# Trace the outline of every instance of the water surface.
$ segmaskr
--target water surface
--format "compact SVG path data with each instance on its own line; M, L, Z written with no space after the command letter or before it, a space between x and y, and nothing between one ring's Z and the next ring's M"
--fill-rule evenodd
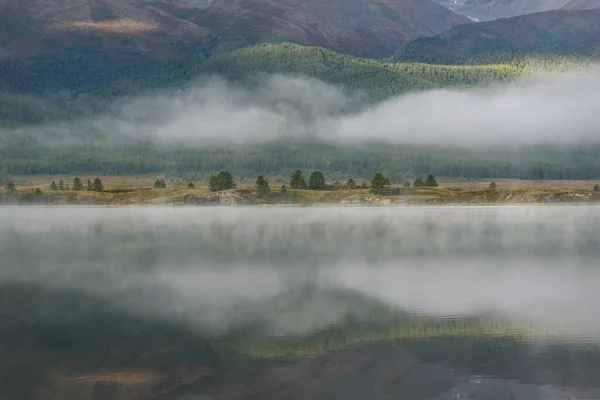
M412 398L416 399L485 398L600 398L600 321L594 308L599 304L600 207L512 207L138 208L0 208L0 399L263 398L331 399Z

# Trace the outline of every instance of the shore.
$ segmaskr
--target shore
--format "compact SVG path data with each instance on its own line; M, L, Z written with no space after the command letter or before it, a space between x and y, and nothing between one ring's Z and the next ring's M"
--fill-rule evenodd
M468 204L472 205L513 204L547 204L600 203L600 193L590 189L582 189L538 186L532 187L485 189L466 189L458 187L416 188L399 188L399 194L389 195L374 195L367 189L358 189L336 188L328 190L299 190L289 189L282 193L279 186L272 186L271 194L260 197L253 186L242 186L232 190L217 192L210 192L207 187L189 188L175 186L159 189L107 184L101 192L89 191L58 190L54 191L40 189L36 194L36 187L18 187L14 193L0 192L0 205L24 205L71 206L83 205L114 206L155 206L159 205L188 206L236 206L299 205L303 206L322 205L449 205Z

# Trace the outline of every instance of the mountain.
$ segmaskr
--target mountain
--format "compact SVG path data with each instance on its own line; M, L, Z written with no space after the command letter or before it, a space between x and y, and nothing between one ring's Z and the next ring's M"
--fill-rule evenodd
M366 57L389 56L400 46L418 37L436 35L456 25L470 22L466 17L460 16L430 0L333 0L325 2L317 0L30 0L0 0L0 61L22 59L42 54L58 54L70 48L92 49L116 58L127 60L143 57L158 59L168 58L183 45L204 51L234 49L251 44L288 41L299 44L325 47L342 53Z
M505 18L541 12L556 10L581 10L596 9L600 8L600 1L596 0L434 0L439 4L457 13L467 16L476 21L488 21L501 18Z
M568 57L597 56L600 48L600 9L579 11L552 11L456 27L435 37L417 39L401 48L394 56L396 60L442 64L497 63L523 57L554 57L561 56Z

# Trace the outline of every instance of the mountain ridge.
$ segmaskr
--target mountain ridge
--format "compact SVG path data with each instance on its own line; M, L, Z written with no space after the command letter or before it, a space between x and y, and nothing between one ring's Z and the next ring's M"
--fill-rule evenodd
M600 9L567 11L563 10L550 11L456 27L439 35L429 38L419 38L402 47L394 56L397 61L418 62L437 64L465 64L498 63L522 57L597 57L600 46Z
M71 0L58 2L51 0L0 0L0 61L23 59L40 54L60 53L69 47L78 46L100 50L113 57L126 59L143 55L161 60L172 55L174 44L188 44L199 50L210 48L228 50L265 42L286 42L323 47L345 54L366 57L388 57L401 45L418 37L438 34L456 25L471 21L429 0L333 0L325 4L315 0L201 0L197 1L139 0Z
M489 21L502 18L509 18L517 16L555 10L581 10L596 9L600 8L600 1L594 0L488 0L434 0L439 4L444 6L453 11L471 18L477 21Z

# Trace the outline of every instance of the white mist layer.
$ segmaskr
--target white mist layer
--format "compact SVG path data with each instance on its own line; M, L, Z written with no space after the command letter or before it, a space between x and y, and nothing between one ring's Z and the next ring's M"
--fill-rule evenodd
M102 300L130 314L158 320L184 322L199 330L207 329L222 332L240 324L263 323L272 334L305 333L341 322L346 317L369 318L374 306L439 316L468 316L493 310L516 321L532 321L549 330L568 329L576 333L600 332L594 306L600 302L600 271L596 266L600 251L595 241L599 236L600 207L514 207L316 208L300 210L294 207L273 209L239 208L162 209L40 208L0 208L0 285L27 283L54 290L79 293ZM490 237L496 246L486 247Z
M231 140L239 142L267 141L287 137L316 137L337 142L358 142L366 140L416 144L495 144L572 143L600 139L600 97L596 96L600 89L600 77L594 70L589 72L545 76L477 91L457 90L436 90L397 97L368 108L361 107L360 96L349 97L337 88L314 79L279 76L272 76L256 89L244 89L214 78L183 90L135 100L122 107L117 115L108 119L109 123L125 133L136 134L147 132L153 137L170 141L180 140L191 145L204 145L206 140ZM99 124L108 124L104 118Z
M112 111L101 117L39 128L44 134L43 145L85 145L80 132L94 132L95 144L105 135L114 144L126 139L142 139L164 144L184 144L191 147L206 148L217 142L260 143L289 138L317 138L336 143L358 143L366 141L379 141L398 144L475 145L516 145L545 143L574 144L600 141L600 96L600 76L598 68L591 67L584 72L540 75L477 90L446 89L407 94L372 105L359 93L350 94L342 89L311 78L276 75L266 76L251 88L229 83L217 77L204 78L182 89L158 91L141 97L121 99L112 107Z

